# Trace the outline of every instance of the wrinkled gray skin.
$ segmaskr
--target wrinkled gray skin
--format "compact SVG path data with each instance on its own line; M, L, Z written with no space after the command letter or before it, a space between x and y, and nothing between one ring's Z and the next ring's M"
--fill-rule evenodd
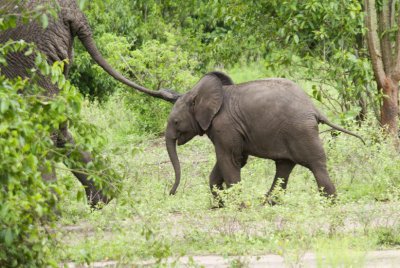
M175 171L175 183L169 194L175 194L180 181L180 166L175 144L182 145L191 140L194 136L206 134L214 144L216 155L216 163L210 175L210 188L214 195L213 188L222 189L224 183L228 187L240 181L240 170L245 165L249 155L275 160L276 172L271 188L267 194L268 197L279 182L278 178L282 179L281 188L286 189L290 173L297 163L311 170L315 177L318 187L327 196L335 196L336 190L329 177L326 165L326 158L318 130L318 123L324 123L336 129L362 139L357 135L329 122L315 107L304 91L292 81L280 78L274 78L249 82L235 85L228 76L220 72L211 72L203 77L190 91L177 100L169 117L165 138L168 152Z
M169 101L174 102L179 95L173 92L164 90L158 91L153 91L138 85L124 77L112 68L101 55L97 48L93 39L90 27L85 16L79 9L75 0L58 0L59 10L57 19L51 18L48 27L43 29L40 24L34 21L23 25L20 24L15 28L0 33L0 43L4 43L10 40L24 40L30 43L35 43L38 49L47 56L47 61L51 64L57 61L68 59L69 63L64 70L66 77L73 59L73 45L74 37L78 37L95 62L114 78L125 84L149 95ZM14 53L7 56L7 66L0 65L0 73L12 78L19 76L24 77L29 77L29 70L34 67L34 55L24 57L23 53ZM90 204L94 207L100 200L106 203L109 201L100 191L95 188L92 181L88 180L87 176L81 173L73 172L79 181L85 186L87 196ZM23 6L15 6L15 1L6 1L0 4L0 9L9 11L9 13L18 13L23 9L31 10L40 4L54 4L54 1L44 0L29 0L24 2ZM74 143L73 139L67 128L65 123L53 136L54 143L60 147L64 147L66 143ZM41 77L38 83L47 90L48 95L58 94L58 88L50 82L49 78ZM82 162L87 163L91 161L91 155L87 152L81 152L82 156ZM44 175L45 178L49 175Z

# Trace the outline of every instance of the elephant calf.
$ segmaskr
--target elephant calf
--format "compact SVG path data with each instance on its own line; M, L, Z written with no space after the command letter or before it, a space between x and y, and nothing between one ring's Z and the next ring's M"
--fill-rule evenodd
M310 99L300 87L290 80L279 78L275 78L253 81L240 84L234 84L230 77L220 72L212 72L205 75L192 89L177 100L170 114L165 136L168 153L175 172L175 182L169 194L175 194L180 181L180 165L176 150L176 143L181 146L191 140L194 136L206 134L214 144L216 153L216 163L210 175L210 188L216 187L221 190L224 182L228 187L240 181L240 169L245 165L249 155L275 160L276 172L271 188L266 196L270 195L278 183L278 178L282 178L282 189L286 188L289 176L295 165L299 164L311 170L315 177L319 188L327 196L335 196L336 190L328 175L326 164L326 158L318 130L318 123L324 123L335 129L362 139L361 137L329 122L326 117L317 110Z

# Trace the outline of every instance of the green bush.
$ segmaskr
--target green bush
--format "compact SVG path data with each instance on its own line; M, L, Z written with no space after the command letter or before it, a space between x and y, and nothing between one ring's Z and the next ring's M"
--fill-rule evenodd
M104 101L112 94L124 86L109 75L98 65L93 62L89 53L84 50L83 49L82 45L78 46L79 56L74 59L70 76L72 83L78 86L81 93L90 98L91 100L96 99ZM96 42L103 55L111 65L120 72L123 72L127 65L123 58L128 57L130 45L125 37L118 37L114 34L104 33Z
M39 72L45 75L51 75L53 82L58 84L61 89L61 94L52 99L45 97L43 89L32 83L38 77L34 74L31 80L19 78L11 80L0 75L0 152L0 180L1 184L0 199L0 224L1 228L0 237L0 266L4 267L25 266L41 266L52 264L53 235L50 230L55 219L54 213L57 208L57 199L63 196L61 189L55 182L42 180L42 173L50 173L55 163L62 161L61 152L55 149L50 138L52 132L62 123L69 119L75 118L74 114L79 114L81 99L72 86L67 82L62 74L63 63L55 63L52 67L47 65L44 57L37 53L36 62ZM23 51L27 54L32 53L33 49L23 42L8 42L0 47L1 62L4 62L5 55L11 51Z
M126 58L127 66L130 66L129 72L134 74L138 83L152 89L167 88L180 92L186 92L197 82L197 78L192 71L197 65L197 59L192 56L187 52L180 49L176 42L175 36L171 34L166 43L161 43L155 40L147 42L139 49L132 52L129 58ZM161 100L157 100L153 98L131 90L128 90L126 97L126 103L128 108L137 120L137 131L139 134L148 133L159 134L164 130L167 117L171 109L171 104Z
M54 254L56 243L54 230L57 210L59 212L58 201L64 196L62 183L52 180L43 180L42 175L52 174L54 168L66 169L58 163L65 163L67 168L71 163L77 166L80 157L76 149L91 149L92 145L102 140L96 134L96 128L80 120L80 113L82 102L82 97L63 75L64 62L55 62L53 66L48 65L45 58L33 46L21 41L10 41L0 46L0 64L6 64L5 58L8 53L17 52L36 55L36 68L29 79L17 78L11 80L0 74L0 212L0 267L44 267L49 265L56 266ZM98 157L87 166L81 166L84 172L88 172L98 187L107 186L105 190L108 195L115 195L118 186L110 181L116 178L115 172L105 167L103 159ZM70 127L74 130L77 141L76 145L63 148L55 148L50 137L64 122L69 122ZM61 93L51 98L47 96L45 90L37 85L38 74L51 77L51 81L59 87ZM109 176L107 181L101 179L106 171ZM71 154L70 158L66 158L67 152Z

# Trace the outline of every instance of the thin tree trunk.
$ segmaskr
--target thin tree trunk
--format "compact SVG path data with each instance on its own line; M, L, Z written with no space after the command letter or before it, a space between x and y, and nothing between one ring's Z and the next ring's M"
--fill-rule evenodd
M384 82L386 76L383 65L382 56L382 52L379 39L378 33L378 29L377 14L375 4L375 0L365 0L366 18L366 26L368 30L367 35L367 40L368 48L371 59L373 70L377 84L379 89L383 88Z
M374 73L378 88L384 94L381 109L380 124L386 129L388 134L393 138L396 148L399 148L398 130L399 108L398 100L399 96L399 89L398 85L400 80L400 30L397 31L396 38L396 43L392 43L389 36L395 21L396 13L394 9L396 5L394 0L383 0L382 3L381 11L377 12L375 0L364 0L366 14L365 21L368 31L366 36L367 38L368 48ZM400 27L400 16L397 14L397 26Z
M385 83L382 90L384 95L381 110L381 125L387 127L388 133L396 139L398 135L398 113L399 109L398 104L398 99L399 95L398 90L398 81L394 80L390 78L386 78Z

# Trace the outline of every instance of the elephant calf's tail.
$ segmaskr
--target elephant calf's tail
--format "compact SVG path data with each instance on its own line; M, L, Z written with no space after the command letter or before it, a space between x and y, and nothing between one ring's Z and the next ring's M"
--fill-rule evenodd
M342 132L353 136L358 138L362 141L364 145L366 144L362 137L343 128L330 122L327 118L321 115L319 115L317 119L318 121L319 122L327 125L333 128L334 129Z

